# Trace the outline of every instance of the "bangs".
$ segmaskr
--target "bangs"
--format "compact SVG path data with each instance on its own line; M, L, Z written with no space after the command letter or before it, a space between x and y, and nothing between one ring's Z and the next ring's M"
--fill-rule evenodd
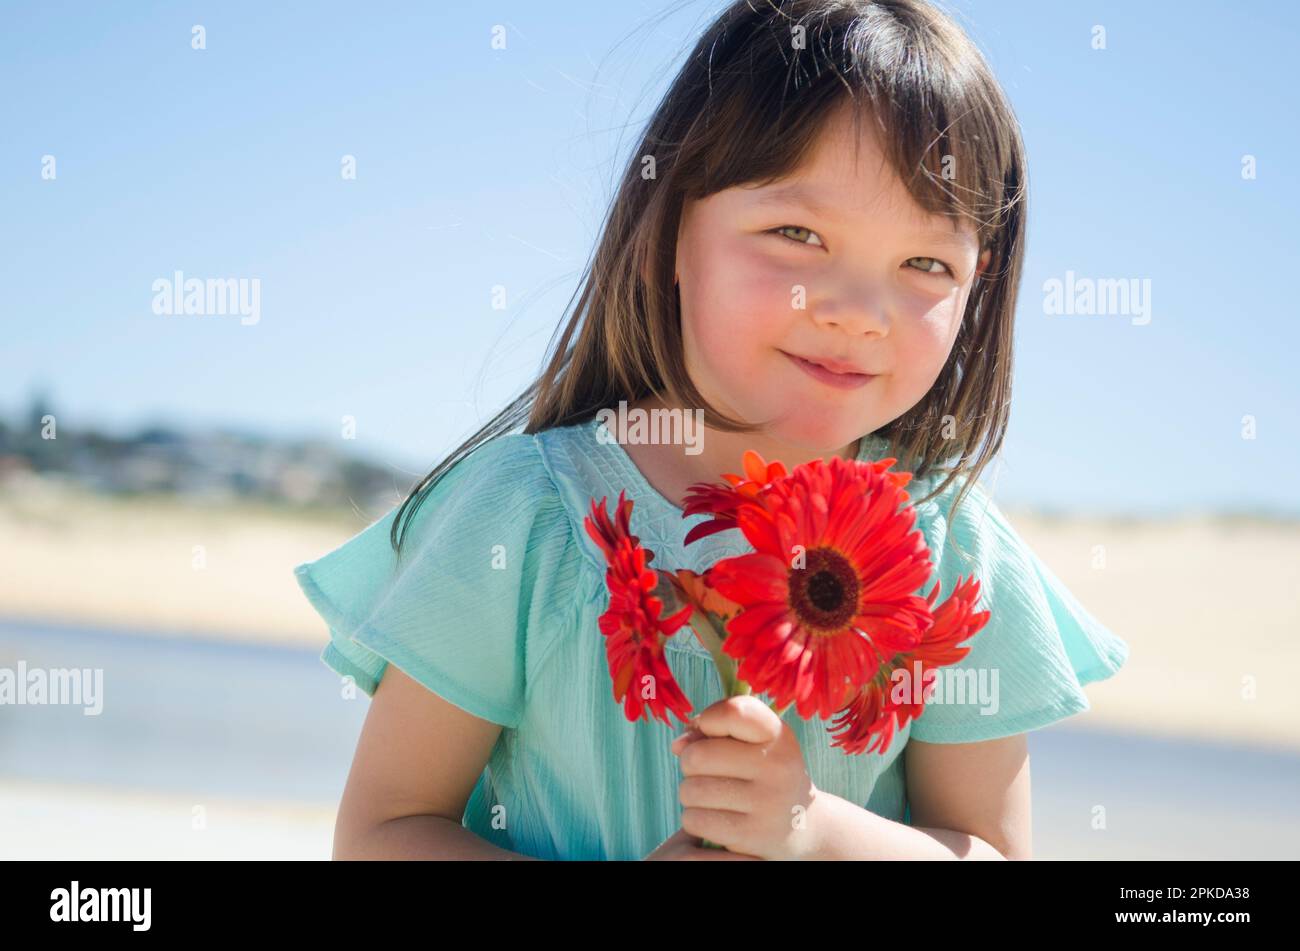
M1015 130L1007 127L1010 110L997 89L985 80L986 71L971 68L969 57L978 54L968 39L944 20L907 6L902 10L878 3L854 5L855 16L828 16L824 8L797 18L776 11L748 35L743 62L725 62L728 40L739 48L742 38L724 33L712 47L705 120L695 128L702 140L695 149L684 144L683 161L697 157L704 192L686 196L697 199L738 184L768 184L788 177L806 161L821 129L843 107L852 112L856 159L864 123L872 121L887 162L921 210L973 231L981 248L990 246L1020 192Z

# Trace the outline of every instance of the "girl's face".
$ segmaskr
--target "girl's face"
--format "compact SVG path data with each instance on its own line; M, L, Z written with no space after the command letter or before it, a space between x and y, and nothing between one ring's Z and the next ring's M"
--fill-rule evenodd
M735 186L685 206L679 231L676 259L687 370L703 396L721 411L764 426L766 435L777 442L816 451L836 451L893 420L918 403L935 382L952 348L977 270L986 266L989 252L979 255L974 230L958 230L950 218L925 214L887 166L871 122L863 122L860 150L855 161L851 115L843 108L822 132L809 161L796 173L772 186ZM802 369L795 356L850 366L874 378L852 389L831 384Z

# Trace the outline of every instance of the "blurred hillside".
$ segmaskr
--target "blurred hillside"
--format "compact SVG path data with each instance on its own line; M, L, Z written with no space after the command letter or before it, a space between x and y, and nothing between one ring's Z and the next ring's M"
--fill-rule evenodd
M344 449L347 441L274 439L239 429L183 430L160 425L146 426L126 435L110 434L61 416L47 396L37 393L15 419L0 418L0 491L15 491L18 485L64 485L117 497L167 494L193 501L274 503L301 509L351 507L374 513L401 486L391 470Z

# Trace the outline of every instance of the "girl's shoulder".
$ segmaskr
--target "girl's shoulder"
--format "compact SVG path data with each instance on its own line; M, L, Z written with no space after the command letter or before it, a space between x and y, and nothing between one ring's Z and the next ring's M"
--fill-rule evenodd
M506 525L519 526L522 522L550 524L562 510L560 492L543 457L541 446L535 434L507 433L490 438L452 465L428 491L427 496L409 515L405 526L414 548L418 549L433 536L445 535L448 522L453 521L458 535L488 535Z
M942 604L960 582L974 577L980 585L975 609L989 611L987 623L965 643L970 653L950 668L942 668L937 684L963 688L948 695L948 703L927 704L924 715L913 725L911 737L927 742L973 742L1037 729L1090 708L1082 686L1114 675L1128 658L1128 644L1079 601L1051 567L1032 549L983 484L962 476L918 508L918 525L930 550L934 572L923 590L928 594L937 582L940 589L934 604ZM1076 565L1089 566L1091 551L1076 552ZM952 506L963 486L970 487L954 511Z
M400 505L325 555L296 567L295 576L307 599L328 624L330 639L321 659L372 695L387 664L392 662L437 693L485 719L514 727L520 715L526 662L543 645L528 640L556 634L553 625L529 624L536 619L553 619L565 613L580 560L571 518L534 435L507 433L491 438L447 469L403 520L400 551L392 546L391 535Z

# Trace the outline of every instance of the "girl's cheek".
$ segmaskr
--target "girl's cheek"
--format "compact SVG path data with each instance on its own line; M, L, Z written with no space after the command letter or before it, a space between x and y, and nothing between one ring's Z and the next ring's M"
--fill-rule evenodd
M914 382L914 387L920 387L923 394L942 370L956 335L956 326L952 308L946 305L903 316L891 333L900 377Z
M749 258L741 280L735 288L736 309L745 315L744 320L749 332L758 342L771 346L790 345L790 327L807 317L807 310L796 309L796 288L808 286L809 276L806 269L801 270L778 261L772 261L770 256L754 255Z
M733 255L719 262L719 267L711 272L698 305L691 316L697 327L696 335L702 344L734 351L746 349L745 344L774 345L784 340L786 329L799 312L793 308L792 287L796 280L750 255Z
M761 245L762 238L741 234L732 236L716 235L694 249L696 265L690 303L684 302L689 367L713 388L729 393L742 392L758 377L772 372L781 359L774 348L791 346L791 327L807 314L794 308L793 286L808 281L807 266L800 268Z
M808 286L815 276L814 270L808 265L791 256L774 253L769 246L759 245L763 237L754 239L755 243L746 246L741 259L745 286L754 295L789 311L793 297L793 288L797 285ZM768 241L780 240L769 235L764 237Z

